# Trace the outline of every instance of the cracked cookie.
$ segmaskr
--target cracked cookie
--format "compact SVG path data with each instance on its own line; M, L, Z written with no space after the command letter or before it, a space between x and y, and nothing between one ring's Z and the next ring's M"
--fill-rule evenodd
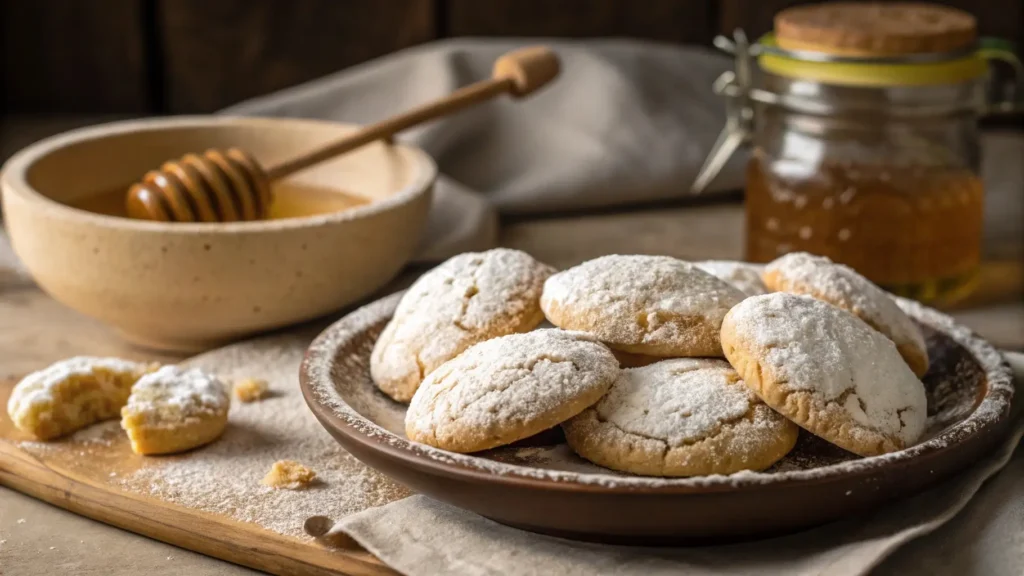
M461 254L452 258L425 274L411 286L400 302L393 317L377 340L371 355L370 371L373 380L382 391L397 401L408 402L426 376L443 363L455 357L474 344L497 337L531 330L544 320L538 301L544 282L555 270L519 250L495 249L486 252Z
M12 391L7 407L11 420L18 429L32 434L42 440L54 439L100 421L115 418L128 399L133 384L148 371L153 370L155 366L114 358L104 358L79 356L63 360L23 378Z
M730 308L747 295L727 283L687 262L666 256L612 255L594 259L552 276L545 283L540 305L549 321L560 328L586 332L616 349L637 354L663 357L722 356L719 332L722 319Z
M905 363L892 341L855 316L829 303L809 297L784 293L775 293L746 299L728 313L722 325L722 342L726 357L750 388L768 405L800 426L820 437L856 454L870 456L901 450L913 444L924 430L927 406L924 386Z
M762 279L763 265L753 264L745 262L726 260L708 260L693 263L694 265L728 283L749 296L764 294L770 292Z
M772 262L766 267L763 277L765 284L772 290L812 296L850 312L893 341L906 362L918 377L922 377L928 370L929 362L926 345L919 329L888 294L851 268L834 262L827 258L800 252L786 255Z
M217 378L198 369L183 369L173 366L166 366L139 379L132 388L131 394L121 412L121 426L128 434L134 453L146 455L182 452L212 442L222 434L227 423L230 398L226 386Z
M405 420L407 437L414 441L457 452L474 452L512 443L552 427L588 408L603 396L619 373L617 360L604 345L583 334L548 329L500 337L475 345L429 374L412 399Z
M671 359L639 368L623 370L607 394L597 403L562 425L569 446L582 457L606 468L643 475L662 476L687 476L734 473L743 470L763 470L787 454L795 444L799 428L765 405L743 383L734 369L726 361L709 359Z

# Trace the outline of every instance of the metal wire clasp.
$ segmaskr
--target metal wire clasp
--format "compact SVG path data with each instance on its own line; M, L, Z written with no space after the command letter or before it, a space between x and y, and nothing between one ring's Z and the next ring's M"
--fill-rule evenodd
M732 40L724 36L717 36L713 42L717 48L734 55L735 61L734 71L725 71L713 83L713 92L726 98L726 123L700 169L696 178L691 187L691 193L700 194L706 189L741 145L748 142L752 133L754 114L749 95L752 82L753 60L759 50L757 45L751 46L745 33L738 29L734 31Z

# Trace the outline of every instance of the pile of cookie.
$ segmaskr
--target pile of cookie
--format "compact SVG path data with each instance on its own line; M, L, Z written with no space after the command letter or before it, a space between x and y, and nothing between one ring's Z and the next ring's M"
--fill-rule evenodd
M379 389L396 401L409 403L405 423L408 439L446 450L467 453L508 445L560 424L570 447L584 459L614 470L653 476L690 476L766 469L793 449L800 427L857 455L873 456L912 446L924 430L927 405L922 377L929 367L925 342L916 325L886 293L848 267L805 253L789 254L763 267L725 260L692 263L665 256L608 255L559 272L518 250L497 249L456 256L422 276L406 293L376 343L371 356L371 377Z

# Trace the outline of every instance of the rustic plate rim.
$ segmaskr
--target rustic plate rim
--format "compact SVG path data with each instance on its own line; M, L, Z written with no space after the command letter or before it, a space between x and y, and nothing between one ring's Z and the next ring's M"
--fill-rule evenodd
M500 462L502 474L485 468L496 465L495 461L469 454L457 454L410 441L382 427L355 411L338 392L331 377L336 351L359 333L392 314L404 290L364 305L331 324L316 337L307 350L300 369L300 387L307 404L323 426L368 450L384 453L413 468L456 479L538 489L609 494L705 494L758 490L774 486L801 487L866 478L911 462L920 463L942 456L949 450L1005 423L1009 415L1014 389L1010 364L991 344L947 315L913 301L897 297L896 302L915 320L945 334L971 354L986 376L986 390L983 398L971 414L927 441L897 452L810 469L771 473L756 472L679 478L664 477L620 476L568 471L556 471Z

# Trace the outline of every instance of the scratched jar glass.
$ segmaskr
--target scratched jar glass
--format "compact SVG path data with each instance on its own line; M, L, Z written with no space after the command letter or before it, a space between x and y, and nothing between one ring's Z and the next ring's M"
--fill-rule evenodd
M730 123L706 165L724 164L721 155L730 155L742 140L754 145L746 172L746 259L763 263L795 250L825 255L850 266L892 293L936 304L949 304L966 296L976 284L981 257L984 191L980 176L979 115L1016 109L1014 103L987 104L988 59L999 58L1020 67L1012 54L1001 48L982 48L976 44L949 53L888 57L835 57L816 52L781 50L771 35L749 48L740 34L733 43L717 41L737 54L737 71L721 77L715 89L729 97Z

